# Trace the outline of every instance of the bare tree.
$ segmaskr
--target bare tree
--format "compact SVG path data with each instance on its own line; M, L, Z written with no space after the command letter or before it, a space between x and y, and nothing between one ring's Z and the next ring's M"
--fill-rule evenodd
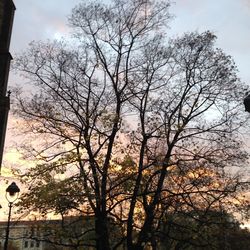
M63 180L66 186L64 192L69 192L72 206L63 208L95 214L96 249L114 249L125 240L128 249L142 249L148 244L154 246L157 235L157 229L165 211L173 209L175 205L187 210L194 209L206 201L204 209L232 204L233 200L226 198L242 190L240 179L227 181L223 168L243 165L247 157L241 149L237 134L245 122L240 101L246 88L237 77L237 70L231 57L213 46L217 37L210 32L185 34L181 37L167 41L165 32L170 18L168 1L114 0L111 5L96 3L80 4L73 9L70 20L75 36L73 41L33 42L28 50L16 59L15 68L30 80L33 92L31 97L18 94L16 112L23 119L25 132L38 139L26 144L29 153L43 162L26 172L26 181L30 180L33 184L27 196L23 200L23 208L32 207L32 203L39 203L39 192L33 192L39 186L49 185L52 180L58 183ZM124 233L113 245L111 241L111 233L109 216L123 227ZM56 204L51 207L58 212L65 212L57 208ZM46 211L42 206L37 210ZM218 183L214 187L211 182Z

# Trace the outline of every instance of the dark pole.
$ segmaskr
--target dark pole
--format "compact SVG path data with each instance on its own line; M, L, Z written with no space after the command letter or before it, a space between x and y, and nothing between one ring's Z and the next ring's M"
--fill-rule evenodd
M9 210L7 225L6 230L5 241L4 246L4 250L8 250L8 244L9 236L10 226L11 212L13 204L18 198L20 190L18 186L17 186L15 182L13 182L7 187L6 191L6 195L5 195L8 202Z
M10 202L9 203L9 208L8 221L7 223L6 234L4 246L4 250L8 250L8 243L9 235L10 221L11 216L12 204L14 203Z

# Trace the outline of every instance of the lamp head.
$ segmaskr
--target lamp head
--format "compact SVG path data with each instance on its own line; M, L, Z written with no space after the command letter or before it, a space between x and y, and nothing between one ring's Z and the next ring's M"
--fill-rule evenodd
M245 111L250 112L250 95L249 95L245 97L244 101Z
M20 192L20 190L18 186L17 186L15 182L13 182L7 187L6 192L7 194L8 192L11 197L14 196L15 196L15 194Z

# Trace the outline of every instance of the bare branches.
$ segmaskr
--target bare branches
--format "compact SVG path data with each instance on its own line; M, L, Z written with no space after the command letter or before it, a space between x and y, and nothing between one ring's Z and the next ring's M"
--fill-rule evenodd
M236 196L241 190L241 180L226 175L224 168L244 165L248 157L241 148L237 133L245 121L240 106L241 98L246 88L237 77L237 70L232 59L219 49L213 47L216 37L210 32L185 34L181 37L167 41L164 30L170 18L168 11L169 5L167 1L130 1L116 0L113 5L108 6L100 3L79 4L73 11L69 21L75 30L74 46L63 42L32 43L29 50L16 60L15 68L29 79L35 93L29 97L17 94L16 114L23 119L26 131L42 137L44 143L34 150L39 159L45 162L26 172L26 181L38 175L38 180L31 180L38 185L38 191L30 190L23 198L24 207L33 207L46 214L46 206L50 206L55 213L70 212L95 214L96 249L111 249L110 235L114 233L109 228L109 216L113 217L122 232L114 243L114 248L126 241L128 249L140 249L144 244L158 245L165 227L166 218L173 216L173 225L178 224L179 214L194 215L199 217L201 213L224 210L229 206L235 207ZM51 187L60 187L59 193L46 192ZM172 237L172 228L168 227L169 233ZM59 173L63 175L62 179L56 177ZM65 206L60 207L64 198ZM73 206L66 206L70 201ZM202 228L203 224L196 225Z

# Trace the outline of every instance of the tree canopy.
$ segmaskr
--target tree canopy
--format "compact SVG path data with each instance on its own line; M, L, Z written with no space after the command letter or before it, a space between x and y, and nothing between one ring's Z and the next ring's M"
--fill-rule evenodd
M63 215L70 212L82 215L93 215L95 219L95 249L116 249L124 244L130 249L142 249L149 245L156 250L162 235L159 232L173 215L194 213L200 211L243 211L248 205L247 201L241 194L248 186L239 175L232 176L224 170L229 167L243 167L247 161L247 155L244 151L239 136L240 130L246 123L246 118L243 112L242 99L247 88L237 76L237 69L232 58L215 46L216 36L210 31L187 33L174 39L169 39L166 32L171 18L168 1L115 0L108 4L93 2L81 3L73 9L69 22L74 34L74 38L57 41L31 42L29 49L16 58L14 68L29 80L31 94L27 96L18 89L14 112L23 122L23 130L27 136L23 146L29 156L38 161L35 167L26 170L23 174L23 179L30 187L28 192L22 196L22 210L29 209L45 214L50 211ZM111 242L113 232L110 227L110 218L122 229L115 243Z

